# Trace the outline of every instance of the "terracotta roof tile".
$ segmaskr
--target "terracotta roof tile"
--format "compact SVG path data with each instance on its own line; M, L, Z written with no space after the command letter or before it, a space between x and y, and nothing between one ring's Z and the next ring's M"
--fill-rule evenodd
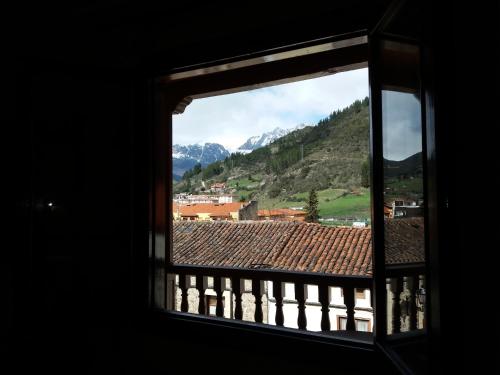
M181 264L251 268L266 266L270 268L294 271L337 273L359 275L371 275L371 260L367 262L371 257L371 246L366 246L371 237L369 228L325 227L319 225L299 222L200 222L173 222L174 244L174 263ZM335 241L344 237L344 242ZM340 248L334 246L341 243Z
M329 227L300 222L245 221L241 222L188 222L173 222L174 246L173 259L174 263L210 266L220 266L246 268L267 267L277 269L293 271L316 272L345 275L372 275L372 245L371 228ZM423 218L386 220L386 261L390 264L423 261Z
M425 258L424 220L422 216L402 219L386 219L385 224L385 255L387 264L414 263L424 262Z

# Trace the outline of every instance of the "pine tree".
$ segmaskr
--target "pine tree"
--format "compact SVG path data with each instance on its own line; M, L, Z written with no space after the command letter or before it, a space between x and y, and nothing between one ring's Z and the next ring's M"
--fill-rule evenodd
M370 174L369 165L369 161L368 159L364 161L361 166L361 185L364 187L369 187L370 185Z
M312 189L309 194L307 205L305 208L306 210L306 214L305 221L308 222L313 223L317 223L319 218L318 201L317 194L315 190L316 189Z
M188 178L186 181L185 190L185 192L189 193L190 192L192 187L191 182L192 181Z

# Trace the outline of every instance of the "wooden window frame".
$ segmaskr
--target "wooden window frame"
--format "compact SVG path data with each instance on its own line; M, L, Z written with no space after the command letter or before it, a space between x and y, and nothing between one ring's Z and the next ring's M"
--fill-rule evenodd
M360 321L367 322L368 324L368 331L361 331L364 332L372 332L372 327L371 320L366 318L355 318L356 330L357 331L358 331L357 327L357 323ZM347 321L347 316L343 315L337 315L337 329L340 330L341 324L341 320L344 319Z
M363 42L350 45L348 41L343 47L323 52L248 66L226 71L222 70L189 77L189 72L194 67L174 69L171 74L187 73L177 80L167 76L161 77L153 83L153 93L154 113L152 136L152 176L150 228L151 235L150 246L150 283L150 304L152 313L165 322L182 320L189 322L208 323L220 326L241 329L250 329L266 334L277 334L311 341L312 331L299 331L268 325L260 327L241 321L212 321L212 317L195 315L189 316L175 312L169 304L168 298L170 281L167 275L175 273L172 261L172 220L164 220L172 217L171 206L168 202L172 192L171 180L172 156L163 151L170 149L172 142L172 115L182 113L187 105L194 99L282 84L368 67L368 39L365 30L355 33L304 43L303 46L309 47L328 42L334 43L362 38ZM368 343L346 338L336 338L318 335L314 339L320 342L336 345L373 350L373 342ZM283 51L297 51L298 45L283 47ZM269 56L269 50L254 55L258 58ZM164 297L158 298L157 289L165 290ZM160 238L171 239L165 242L162 250ZM157 276L157 272L165 275L163 280ZM201 64L198 70L207 68Z
M356 330L359 331L357 328L358 328L357 323L361 321L363 322L367 322L368 324L368 331L362 331L365 332L372 332L372 328L370 319L362 318L355 318Z

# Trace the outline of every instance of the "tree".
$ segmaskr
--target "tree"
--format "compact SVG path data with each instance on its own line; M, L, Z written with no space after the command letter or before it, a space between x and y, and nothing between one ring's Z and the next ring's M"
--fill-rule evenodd
M369 172L370 174L369 167L369 161L368 159L364 161L361 166L361 185L364 187L369 187L370 185L370 179Z
M195 175L199 174L202 170L202 168L201 163L197 163L193 168L193 175Z
M314 188L310 191L306 207L305 206L306 212L305 221L311 223L317 223L319 218L318 201L317 194Z
M275 198L279 196L281 192L281 188L275 184L269 189L268 194L269 198Z
M192 188L190 179L187 179L186 182L185 186L185 190L184 191L188 193L191 191L191 187Z
M309 173L310 171L310 167L308 166L304 166L301 171L300 174L300 178L305 179Z

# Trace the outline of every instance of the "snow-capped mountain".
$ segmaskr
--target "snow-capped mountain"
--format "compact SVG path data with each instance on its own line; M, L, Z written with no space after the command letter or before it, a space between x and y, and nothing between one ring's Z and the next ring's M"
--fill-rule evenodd
M308 125L302 124L290 129L284 129L277 127L273 130L269 132L264 133L259 136L253 136L248 139L244 144L239 147L236 151L243 153L248 153L254 150L267 145L284 136L296 130L303 128Z
M203 166L205 166L216 161L224 159L231 154L220 144L216 143L206 143L203 145L198 144L190 145L179 145L177 144L172 146L173 170L174 179L179 179L184 173L186 171L192 168L195 164L199 163Z

